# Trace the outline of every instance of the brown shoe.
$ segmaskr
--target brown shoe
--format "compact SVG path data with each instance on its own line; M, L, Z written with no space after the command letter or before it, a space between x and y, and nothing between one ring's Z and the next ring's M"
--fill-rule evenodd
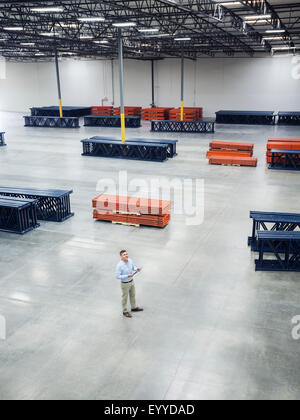
M132 309L132 312L141 312L145 310L142 308L136 307L138 308Z
M125 312L123 313L124 317L131 318L132 318L132 316L129 312Z

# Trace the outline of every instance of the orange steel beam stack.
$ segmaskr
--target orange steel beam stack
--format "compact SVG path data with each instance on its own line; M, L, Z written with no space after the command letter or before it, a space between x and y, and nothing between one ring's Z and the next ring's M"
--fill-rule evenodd
M197 113L197 120L201 119L202 117L203 119L203 108L201 107L184 107L184 110L189 111L196 111Z
M190 108L184 107L183 110L183 120L186 121L197 121L203 118L203 108ZM180 121L181 119L181 108L176 108L178 109L173 109L170 111L170 115L169 119L173 121Z
M300 150L300 138L298 139L278 138L270 138L268 141L267 146L266 159L267 163L271 164L272 157L271 150L274 149L296 150Z
M254 144L252 143L247 143L223 141L212 141L210 144L210 151L207 152L207 158L209 158L209 165L218 165L241 166L256 167L258 162L258 158L253 158Z
M125 116L128 117L141 117L142 112L142 108L140 107L131 107L127 106L126 108L125 106ZM120 116L120 107L116 108L114 108L114 116Z
M241 152L231 151L215 150L211 150L213 151L208 151L206 157L207 155L207 158L220 156L237 157L252 157L252 153L250 152Z
M162 108L155 107L157 108L146 108L142 110L142 119L145 120L169 120L169 115L170 111L174 108L160 107Z
M93 206L94 210L93 215L94 219L101 221L110 221L114 223L120 223L132 225L142 225L163 228L171 221L171 202L169 201L133 197L117 196L105 194L102 194L93 199Z
M220 165L239 166L243 166L256 167L258 162L257 158L250 157L232 156L211 156L209 160L209 164L214 165Z
M93 106L91 109L91 115L104 116L113 116L113 107L105 106Z
M238 151L245 152L250 152L252 153L251 157L253 154L254 148L254 144L252 143L231 142L226 141L212 141L210 144L210 150L216 150L233 151L240 152Z

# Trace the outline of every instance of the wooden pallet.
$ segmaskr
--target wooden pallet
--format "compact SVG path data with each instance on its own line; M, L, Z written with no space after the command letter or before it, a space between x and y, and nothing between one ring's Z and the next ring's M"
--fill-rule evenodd
M132 223L121 222L117 221L112 221L111 223L115 225L131 226L134 227L140 228L141 225Z

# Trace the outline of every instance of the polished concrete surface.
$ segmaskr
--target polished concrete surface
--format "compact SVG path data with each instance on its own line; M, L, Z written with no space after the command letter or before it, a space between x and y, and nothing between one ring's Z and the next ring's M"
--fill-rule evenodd
M80 140L95 135L118 135L118 129L83 128L79 130L33 129L24 128L21 114L0 113L0 131L6 131L7 147L0 149L1 185L60 188L73 188L72 207L75 217L62 224L42 223L39 229L22 236L0 232L0 313L7 320L7 340L0 342L0 399L298 399L300 395L300 341L293 341L291 319L300 313L300 273L254 273L254 255L247 246L247 238L251 231L250 210L300 212L300 173L271 171L266 168L265 153L267 137L299 137L299 128L218 126L215 135L179 135L178 157L163 163L151 163L82 157ZM92 221L91 199L96 195L96 183L103 178L117 178L118 170L127 170L129 179L158 177L200 178L205 180L205 220L200 226L187 226L185 216L175 215L165 230L114 225ZM260 159L258 168L248 168L209 166L205 155L210 139L251 141L255 143L255 155ZM120 286L113 275L118 259L118 250L126 248L135 262L143 267L143 273L136 279L138 303L146 309L131 320L121 317ZM148 122L141 130L127 130L128 135L151 136Z

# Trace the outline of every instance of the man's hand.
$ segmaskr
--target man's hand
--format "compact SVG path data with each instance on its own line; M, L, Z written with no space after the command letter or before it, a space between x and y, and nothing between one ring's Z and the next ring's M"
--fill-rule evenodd
M135 275L132 274L128 275L128 278L133 278L134 276Z
M138 272L142 272L140 271L143 269L139 268L137 270Z

